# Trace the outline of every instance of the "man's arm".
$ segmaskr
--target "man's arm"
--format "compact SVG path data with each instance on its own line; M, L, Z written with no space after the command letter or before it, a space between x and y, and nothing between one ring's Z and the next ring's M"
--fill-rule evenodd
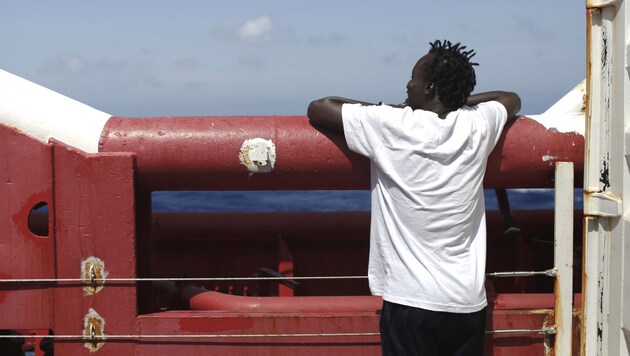
M498 101L505 107L508 114L508 120L512 120L516 115L520 109L521 105L521 101L519 96L516 93L503 91L490 91L492 92L487 92L476 94L469 96L466 102L466 106L474 106L479 104L483 102L492 101Z
M328 97L313 101L309 105L307 115L311 123L318 125L325 126L339 131L343 131L343 125L341 111L342 105L345 103L358 103L364 105L374 105L376 104L340 97Z

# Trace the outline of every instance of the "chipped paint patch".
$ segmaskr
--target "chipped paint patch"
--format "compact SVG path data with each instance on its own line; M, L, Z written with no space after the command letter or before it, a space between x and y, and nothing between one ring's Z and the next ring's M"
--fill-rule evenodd
M239 153L239 159L241 164L247 167L250 174L257 173L268 173L274 170L276 159L276 152L274 143L270 140L259 138L244 140Z
M105 321L94 309L90 308L88 312L84 317L84 321L83 340L85 341L84 346L91 352L95 352L99 350L105 343L105 334L104 330L105 326Z
M551 161L558 159L558 157L549 155L546 155L542 156L542 161L546 162Z
M83 290L85 295L94 295L103 289L106 278L108 274L104 266L104 261L96 257L92 256L81 262L81 278L84 284Z

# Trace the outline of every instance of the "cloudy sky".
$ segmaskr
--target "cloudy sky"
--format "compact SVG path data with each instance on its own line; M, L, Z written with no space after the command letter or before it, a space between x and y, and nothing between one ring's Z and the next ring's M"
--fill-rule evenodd
M0 14L0 68L35 82L111 114L120 116L304 114L310 100L328 95L337 95L372 101L401 102L405 96L405 87L413 65L428 49L428 42L444 38L460 42L477 51L478 91L498 89L517 91L523 99L523 114L541 113L585 77L585 1L495 0L404 1L340 0L299 1L277 0L239 0L223 1L201 0L171 1L162 0L108 1L63 0L59 1L8 1L4 2Z

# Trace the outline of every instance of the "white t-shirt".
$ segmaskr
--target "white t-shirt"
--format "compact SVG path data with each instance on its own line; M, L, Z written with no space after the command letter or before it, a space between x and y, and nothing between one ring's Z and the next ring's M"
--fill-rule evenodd
M395 108L388 106L363 106L359 104L343 104L342 113L345 138L351 150L371 159L372 216L368 275L371 292L389 302L436 311L467 313L479 311L487 305L485 290L486 239L485 206L482 184L488 157L496 144L507 120L507 111L501 103L492 101L473 107L465 107L450 113L443 120L430 111Z

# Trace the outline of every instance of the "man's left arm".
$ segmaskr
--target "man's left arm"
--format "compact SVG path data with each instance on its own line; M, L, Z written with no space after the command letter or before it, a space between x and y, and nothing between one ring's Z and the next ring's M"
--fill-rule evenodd
M468 106L473 106L477 105L482 102L493 101L497 101L501 103L506 109L508 116L508 121L509 121L515 118L521 106L521 102L520 98L516 93L504 91L491 91L482 93L474 94L468 97L466 104Z

